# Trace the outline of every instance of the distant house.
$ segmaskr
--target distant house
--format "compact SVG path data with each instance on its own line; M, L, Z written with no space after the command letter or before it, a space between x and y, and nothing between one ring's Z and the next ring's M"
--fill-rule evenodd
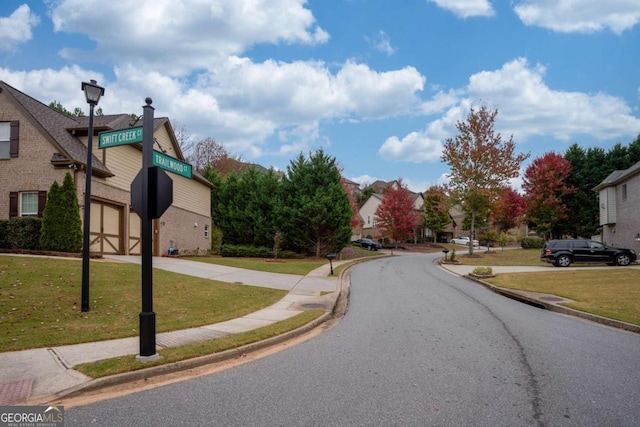
M83 210L86 172L88 117L70 118L23 93L0 80L0 220L21 216L41 216L47 199L47 193L54 180L61 184L67 171L72 173L80 205ZM98 132L131 128L132 118L126 114L95 116L93 144L90 251L102 254L140 254L141 223L137 214L132 210L130 188L132 181L141 168L142 162L141 144L125 145L98 150ZM211 184L195 171L192 179L168 173L173 182L173 203L161 218L153 221L154 238L153 247L154 255L166 254L169 247L203 253L211 247L210 236L211 219L210 198ZM154 122L154 149L180 160L184 160L168 118L156 118Z
M449 210L449 216L450 222L442 231L435 233L435 242L445 243L456 237L461 237L462 225L464 220L465 214L459 206L452 206ZM429 229L425 229L425 235L429 241L434 241L433 231Z
M640 161L626 170L617 170L613 172L594 189L599 195L600 223L602 227L602 242L612 246L624 247L637 250L640 246Z
M377 181L368 187L374 188L378 191L374 193L363 203L359 211L360 226L353 230L352 239L363 238L369 236L374 239L379 239L383 237L380 230L377 226L375 219L375 214L383 199L385 190L390 187L399 185L398 181L392 181L388 183L381 181ZM412 193L414 200L414 211L423 212L424 208L424 198L422 193ZM423 239L424 230L418 227L416 230L417 235L415 236L418 241Z

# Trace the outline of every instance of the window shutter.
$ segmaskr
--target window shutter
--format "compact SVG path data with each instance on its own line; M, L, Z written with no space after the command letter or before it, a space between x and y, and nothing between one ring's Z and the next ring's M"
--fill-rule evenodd
M10 158L17 158L19 154L19 121L12 121L10 125Z
M18 192L10 192L10 201L9 206L10 204L10 210L9 214L10 218L13 217L17 217L18 215Z
M47 199L47 192L45 191L39 191L38 194L38 217L42 217L45 206Z

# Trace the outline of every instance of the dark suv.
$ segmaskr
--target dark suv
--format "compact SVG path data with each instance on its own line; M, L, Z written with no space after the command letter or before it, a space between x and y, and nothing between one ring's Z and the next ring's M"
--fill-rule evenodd
M608 265L613 265L626 266L636 261L637 257L635 251L627 249L609 247L599 242L590 240L572 239L564 240L551 240L546 242L543 247L541 253L541 261L552 263L556 266L563 267L567 267L572 263L595 263L604 262Z

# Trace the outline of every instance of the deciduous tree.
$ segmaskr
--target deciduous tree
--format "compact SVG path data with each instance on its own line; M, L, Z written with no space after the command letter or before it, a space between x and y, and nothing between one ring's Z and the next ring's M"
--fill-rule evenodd
M493 222L499 231L505 232L520 225L526 212L526 202L525 198L511 187L505 187L500 193L495 205L493 213Z
M566 180L570 173L571 163L559 154L549 152L533 161L526 169L523 182L523 187L527 200L527 219L531 226L546 237L554 235L557 231L557 226L562 220L567 218L568 207L564 204L564 197L575 192L575 187L566 185Z
M442 158L451 168L449 187L454 199L461 203L464 209L471 214L470 229L472 238L475 234L475 223L476 215L494 202L502 188L506 186L508 180L518 176L521 163L528 158L530 154L515 154L515 143L512 136L507 141L503 141L500 133L494 133L494 122L499 110L489 111L486 105L482 104L478 110L471 108L465 122L458 121L456 125L459 134L453 138L449 138L445 140ZM473 245L469 245L469 253L473 255Z
M419 216L418 212L414 210L414 205L415 197L399 178L398 185L389 187L385 192L382 200L375 213L375 220L383 236L394 239L398 248L398 242L412 235L415 226L419 220Z

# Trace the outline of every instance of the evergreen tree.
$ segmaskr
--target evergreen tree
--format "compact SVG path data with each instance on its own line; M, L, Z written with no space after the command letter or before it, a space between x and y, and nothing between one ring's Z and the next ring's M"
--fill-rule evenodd
M281 187L281 205L279 211L280 227L286 247L297 252L312 253L319 257L334 251L338 251L348 244L351 234L350 223L352 212L348 197L341 184L341 175L334 158L327 156L321 148L307 159L301 154L296 159L291 161Z
M447 225L451 222L451 218L449 212L450 205L448 197L445 191L444 187L436 185L429 188L424 195L424 208L423 225L432 231L434 243L438 233L444 231Z
M81 251L82 247L82 228L76 189L71 174L67 172L64 179L62 187L55 180L50 189L43 214L40 241L40 245L42 249L46 250L77 253Z

